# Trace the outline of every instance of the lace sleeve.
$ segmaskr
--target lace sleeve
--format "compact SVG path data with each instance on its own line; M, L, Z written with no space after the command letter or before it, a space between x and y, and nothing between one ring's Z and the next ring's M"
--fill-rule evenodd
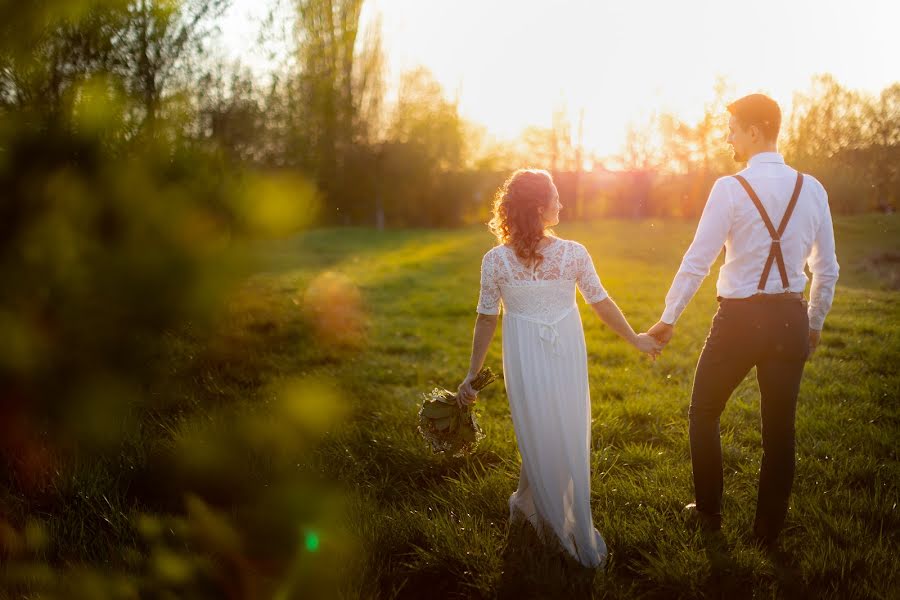
M496 262L494 254L488 251L483 258L481 268L481 278L479 299L477 309L478 313L489 315L499 315L500 292L500 288L496 273Z
M578 243L575 248L576 283L584 299L589 305L605 299L609 296L602 285L591 258L585 247Z

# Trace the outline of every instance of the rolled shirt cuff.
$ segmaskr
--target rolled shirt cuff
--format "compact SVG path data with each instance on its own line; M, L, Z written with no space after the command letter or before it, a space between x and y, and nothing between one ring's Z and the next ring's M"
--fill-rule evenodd
M808 312L809 328L819 331L823 329L825 317L824 315L820 315L810 310Z
M667 306L659 320L667 324L674 325L683 310L679 310L674 306Z

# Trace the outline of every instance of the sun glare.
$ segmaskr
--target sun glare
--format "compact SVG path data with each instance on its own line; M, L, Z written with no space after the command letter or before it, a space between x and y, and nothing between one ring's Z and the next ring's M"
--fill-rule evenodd
M499 139L515 139L527 125L550 126L555 111L566 110L574 130L579 112L584 111L583 135L586 148L603 155L620 151L630 124L646 122L652 115L667 111L686 120L696 119L713 98L716 81L725 80L730 96L760 91L771 95L789 110L794 92L808 88L812 75L829 72L850 88L876 92L897 78L887 57L900 55L900 40L891 29L900 19L900 4L862 0L850 11L836 0L785 2L761 0L753 5L697 0L674 2L642 0L612 3L575 0L554 3L520 0L458 0L454 1L370 0L363 6L363 23L380 14L391 82L395 85L402 72L423 64L432 72L450 98L457 99L463 116L484 126ZM250 0L236 0L223 29L224 42L231 48L252 46L252 17L266 14L266 4ZM264 62L243 50L235 53L258 65ZM282 18L290 19L288 3L281 2Z

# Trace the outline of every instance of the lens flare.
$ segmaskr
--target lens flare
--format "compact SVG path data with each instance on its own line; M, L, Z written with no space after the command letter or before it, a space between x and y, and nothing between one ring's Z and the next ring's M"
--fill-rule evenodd
M347 276L333 272L325 272L316 277L309 285L303 297L302 303L311 326L314 331L317 343L325 347L359 348L366 342L367 319L360 290Z
M305 545L306 549L310 552L317 552L319 548L319 538L316 532L308 531L305 534Z

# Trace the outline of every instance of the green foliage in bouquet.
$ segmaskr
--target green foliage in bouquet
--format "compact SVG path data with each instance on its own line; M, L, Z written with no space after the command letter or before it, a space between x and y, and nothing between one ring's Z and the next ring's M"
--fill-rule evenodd
M429 444L435 453L449 452L456 458L470 453L476 448L479 441L485 436L478 424L474 410L470 404L461 408L457 405L457 395L445 389L437 388L424 395L424 399L418 414L418 431ZM489 367L479 372L472 382L472 387L479 392L498 378Z

